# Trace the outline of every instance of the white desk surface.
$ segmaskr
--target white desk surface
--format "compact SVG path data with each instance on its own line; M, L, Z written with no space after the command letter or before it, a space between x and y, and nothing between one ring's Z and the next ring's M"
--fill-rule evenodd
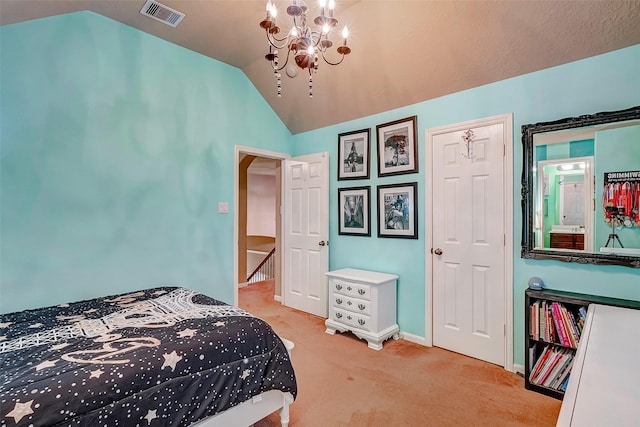
M579 343L567 390L564 397L557 426L601 427L606 426L640 426L640 348L640 310L593 304L589 308L585 329Z

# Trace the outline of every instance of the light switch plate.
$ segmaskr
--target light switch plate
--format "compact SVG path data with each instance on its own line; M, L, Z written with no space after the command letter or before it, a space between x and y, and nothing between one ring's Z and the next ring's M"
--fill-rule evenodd
M229 213L229 206L228 202L219 202L218 205L218 213Z

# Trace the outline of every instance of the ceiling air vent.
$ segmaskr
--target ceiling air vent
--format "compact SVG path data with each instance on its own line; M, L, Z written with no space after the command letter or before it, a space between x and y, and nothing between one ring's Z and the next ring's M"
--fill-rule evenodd
M176 27L186 15L152 0L147 0L139 13L171 26Z

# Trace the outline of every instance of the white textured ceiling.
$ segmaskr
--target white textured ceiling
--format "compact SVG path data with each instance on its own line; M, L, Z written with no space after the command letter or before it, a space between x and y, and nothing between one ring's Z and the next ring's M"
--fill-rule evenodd
M244 72L290 130L294 134L381 112L640 43L640 0L585 0L419 1L381 0L337 1L336 17L352 31L348 42L353 51L340 66L332 67L322 63L314 79L314 98L309 100L307 74L303 72L293 79L283 76L283 97L277 98L273 73L264 57L267 44L258 23L263 19L266 1L238 0L165 0L160 2L187 15L175 29L139 14L145 0L0 0L0 21L2 25L82 10L90 10L182 46L237 67ZM283 22L285 0L275 0L280 10L279 25L288 28ZM311 11L318 11L314 1L308 1Z

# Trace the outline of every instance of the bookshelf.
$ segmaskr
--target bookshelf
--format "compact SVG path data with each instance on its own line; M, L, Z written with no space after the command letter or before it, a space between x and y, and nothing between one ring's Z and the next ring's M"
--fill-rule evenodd
M636 309L640 309L640 301L635 301L569 292L546 289L538 290L526 289L525 297L525 388L562 400L577 348L589 305L593 303Z

